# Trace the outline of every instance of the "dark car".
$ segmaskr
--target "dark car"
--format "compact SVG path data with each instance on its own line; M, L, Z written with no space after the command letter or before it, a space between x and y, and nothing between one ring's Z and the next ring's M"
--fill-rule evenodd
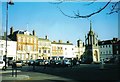
M44 59L39 59L35 60L35 65L40 66L45 65Z
M50 60L50 66L62 66L62 60Z
M29 60L28 63L29 66L34 64L35 61L33 60Z

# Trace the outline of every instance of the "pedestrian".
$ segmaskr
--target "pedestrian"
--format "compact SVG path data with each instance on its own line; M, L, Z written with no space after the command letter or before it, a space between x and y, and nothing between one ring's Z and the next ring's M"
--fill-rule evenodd
M12 76L14 76L14 74L17 78L17 68L16 63L17 62L13 61L12 66Z

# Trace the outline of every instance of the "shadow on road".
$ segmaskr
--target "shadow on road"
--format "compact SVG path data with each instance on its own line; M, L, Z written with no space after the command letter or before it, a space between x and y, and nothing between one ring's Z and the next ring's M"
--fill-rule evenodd
M67 67L47 67L45 68L41 66L36 66L34 70L33 71L33 67L32 66L28 67L25 68L27 69L23 69L20 71L26 72L30 73L28 72L41 73L51 75L57 76L70 79L80 82L82 81L83 82L83 81L92 80L102 80L100 81L105 80L114 81L114 82L118 80L119 80L120 72L119 74L120 70L118 68L111 66L107 65L109 66L106 66L106 68L101 70L99 66L100 65L79 65L81 66ZM60 81L58 81L54 80L49 82L65 82L63 81L58 80Z

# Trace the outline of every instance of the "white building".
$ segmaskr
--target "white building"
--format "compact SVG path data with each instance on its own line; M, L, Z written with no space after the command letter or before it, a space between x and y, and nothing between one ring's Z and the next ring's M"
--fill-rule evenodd
M79 39L78 41L77 39L77 46L75 46L75 51L76 57L79 61L82 55L83 55L85 51L85 47L83 42L81 42L83 41Z
M71 43L68 41L65 43L64 44L61 40L57 41L59 42L53 41L51 45L52 47L52 57L53 59L57 59L70 58L75 58L76 57L75 52L74 48L75 50L75 46Z
M7 41L7 57L10 59L16 59L16 41ZM0 56L4 56L6 53L5 54L6 49L5 51L6 47L6 40L0 40Z

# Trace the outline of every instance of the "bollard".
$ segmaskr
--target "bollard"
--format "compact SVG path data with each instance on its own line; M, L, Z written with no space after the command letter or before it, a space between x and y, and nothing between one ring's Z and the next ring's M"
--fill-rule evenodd
M15 69L15 75L17 78L17 66Z
M100 69L104 69L104 59L101 60Z

